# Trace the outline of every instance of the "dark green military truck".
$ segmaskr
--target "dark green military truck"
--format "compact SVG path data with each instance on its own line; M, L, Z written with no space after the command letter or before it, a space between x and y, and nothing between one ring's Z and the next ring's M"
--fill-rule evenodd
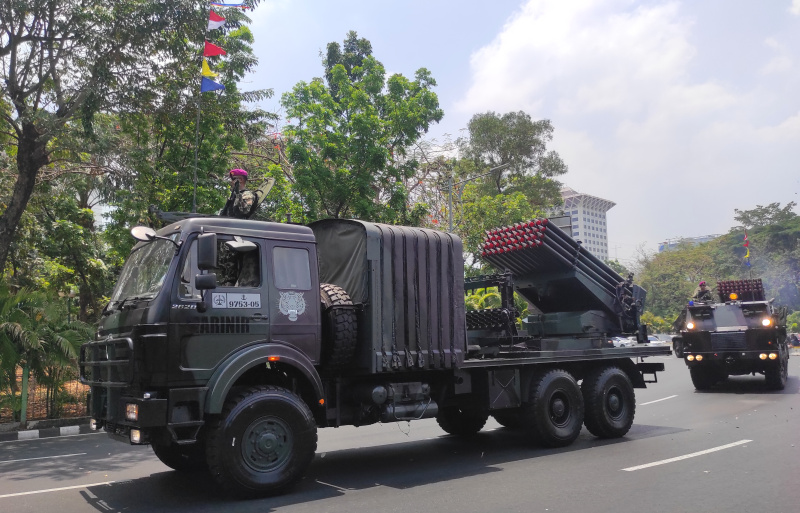
M475 435L491 415L506 427L521 429L544 446L557 447L573 443L584 424L593 435L609 438L625 436L634 419L634 389L653 381L664 363L643 363L644 357L670 354L668 347L648 347L639 318L645 292L600 262L558 228L543 219L490 231L483 246L484 258L504 272L465 280L461 240L451 233L349 220L323 220L307 226L225 218L187 218L157 231L140 226L131 230L137 240L103 315L95 339L81 347L81 377L91 388L90 402L93 424L114 438L132 444L149 444L163 463L177 470L207 469L221 486L240 496L280 494L302 476L315 454L318 428L436 418L443 430L454 435ZM494 309L465 311L465 291L496 287L502 299ZM520 325L512 296L515 291L529 301L531 312ZM637 335L640 345L615 349L608 340L616 335Z
M720 281L717 285L718 301L691 301L676 322L680 331L679 341L683 358L690 371L692 381L697 390L707 390L732 375L761 374L765 376L767 389L784 390L788 376L789 347L787 343L786 316L787 309L775 307L772 300L766 300L761 279L742 280Z

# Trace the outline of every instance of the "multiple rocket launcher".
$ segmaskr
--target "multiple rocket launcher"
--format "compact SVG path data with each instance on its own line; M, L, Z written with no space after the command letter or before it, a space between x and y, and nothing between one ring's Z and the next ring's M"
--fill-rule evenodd
M636 332L638 328L638 317L644 302L645 291L632 283L631 277L624 279L606 264L592 254L548 219L537 219L486 231L485 241L480 245L481 257L497 269L513 273L516 291L545 314L561 312L602 312L607 319L594 327L588 326L580 329L607 331L610 323L619 327L613 331L624 332Z

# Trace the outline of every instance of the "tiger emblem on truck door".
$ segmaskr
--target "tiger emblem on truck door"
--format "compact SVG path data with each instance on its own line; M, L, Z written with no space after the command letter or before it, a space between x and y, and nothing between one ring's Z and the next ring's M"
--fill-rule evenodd
M280 292L279 309L282 314L287 315L290 321L296 321L299 315L302 315L305 311L306 307L306 303L302 294L298 292Z

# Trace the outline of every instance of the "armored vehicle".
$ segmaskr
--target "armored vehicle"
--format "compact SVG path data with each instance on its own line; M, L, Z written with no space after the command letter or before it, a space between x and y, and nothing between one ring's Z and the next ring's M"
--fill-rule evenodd
M706 390L732 375L761 374L765 376L767 389L782 390L787 382L789 351L786 326L787 309L775 307L772 300L766 300L761 279L744 280L722 281L717 283L718 302L708 301L691 301L676 322L680 328L679 340L682 347L682 357L689 369L692 381L697 390Z
M184 219L158 230L134 227L135 245L104 312L95 339L81 346L81 379L91 387L90 409L95 427L126 443L151 445L158 459L176 470L207 468L221 487L241 496L282 493L302 476L315 455L318 428L435 418L446 433L459 436L474 435L492 415L501 425L526 431L532 440L549 447L565 446L575 441L583 426L599 438L623 437L631 427L635 410L634 390L654 381L664 363L644 363L644 357L669 354L668 347L648 347L639 318L646 292L604 265L558 228L541 219L487 232L483 257L502 272L465 280L461 240L454 234L427 229L385 225L352 220L323 220L307 226L227 218L200 217ZM495 308L466 311L464 292L496 287L501 299ZM515 290L530 302L532 313L520 322L512 295ZM617 349L607 342L617 335L634 335L641 344Z

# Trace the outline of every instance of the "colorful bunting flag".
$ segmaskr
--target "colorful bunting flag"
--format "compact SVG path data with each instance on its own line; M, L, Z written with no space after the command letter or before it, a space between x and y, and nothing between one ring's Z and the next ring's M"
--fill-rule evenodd
M748 267L751 265L749 259L749 243L747 233L745 229L744 236L744 241L743 246L747 248L746 253L744 257L745 261L745 263Z
M210 11L210 14L208 23L207 30L213 30L222 27L225 23L225 18L215 13L214 11Z
M225 86L209 79L203 76L201 84L201 93L223 89L224 91Z
M248 9L249 7L244 3L235 3L215 2L211 2L210 5L218 7L235 7L244 9Z
M202 64L201 75L205 77L214 78L218 76L218 73L213 72L210 68L206 59L204 58L202 62Z
M211 43L206 40L205 45L203 57L209 57L221 55L226 55L226 51L220 47Z

